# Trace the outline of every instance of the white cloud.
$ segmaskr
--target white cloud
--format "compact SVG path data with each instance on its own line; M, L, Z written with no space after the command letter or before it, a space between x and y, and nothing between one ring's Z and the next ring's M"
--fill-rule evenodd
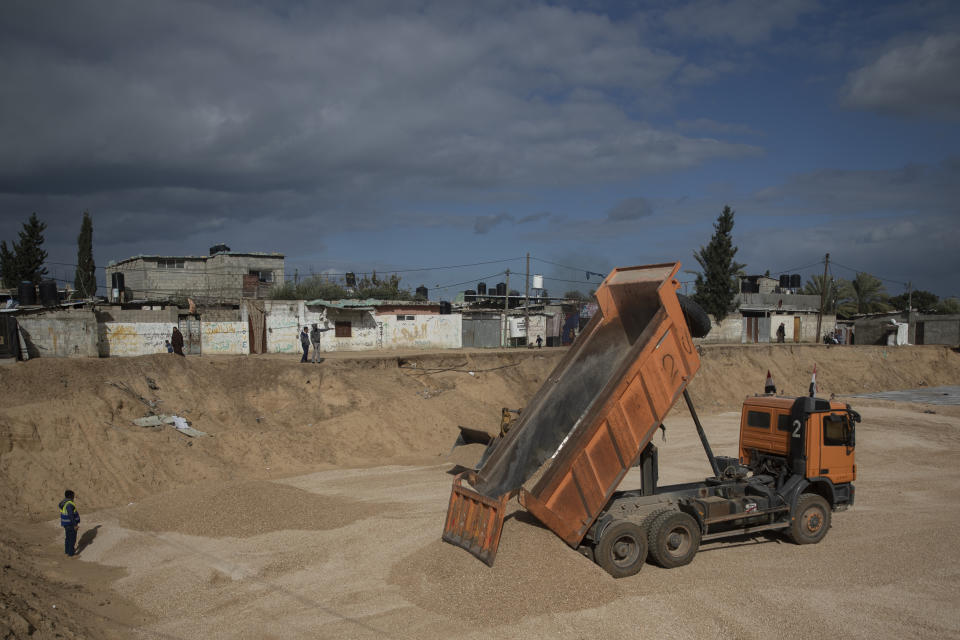
M841 98L846 107L911 116L933 116L953 118L960 117L960 54L960 35L929 35L922 42L894 47L884 53L875 61L851 73Z

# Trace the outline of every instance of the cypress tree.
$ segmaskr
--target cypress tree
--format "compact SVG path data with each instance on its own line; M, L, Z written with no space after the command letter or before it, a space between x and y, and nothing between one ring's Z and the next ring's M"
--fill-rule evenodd
M91 217L88 211L84 211L78 242L77 264L74 285L78 295L87 298L93 297L96 293L97 286L96 282L95 269L92 247L92 238L93 230Z
M734 211L726 205L714 225L714 233L707 245L693 254L703 272L696 275L696 291L693 298L704 310L713 315L717 322L721 321L734 306L734 300L738 292L736 276L745 265L733 260L738 249L733 244L731 233L734 225Z
M44 241L43 232L46 228L46 224L39 221L35 213L33 213L27 223L23 223L23 228L19 234L20 241L14 247L20 280L29 280L36 284L48 273L43 264L47 257L47 252L40 248Z
M2 280L5 287L10 288L14 288L18 285L20 280L19 273L19 267L17 262L16 253L17 248L15 242L12 251L7 245L5 240L0 243L0 280Z

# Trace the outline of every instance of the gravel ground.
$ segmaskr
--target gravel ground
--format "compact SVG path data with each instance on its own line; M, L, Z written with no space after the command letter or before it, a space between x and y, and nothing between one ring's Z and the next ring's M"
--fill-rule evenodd
M767 535L707 544L691 565L667 571L648 564L637 576L615 581L518 509L506 522L496 563L492 568L439 539L451 481L451 463L332 470L275 481L237 483L202 492L179 492L158 496L158 503L104 511L91 516L102 531L82 560L122 568L126 575L113 585L154 621L136 628L139 637L190 638L635 638L639 635L664 638L805 638L828 635L847 638L960 637L958 535L955 490L959 482L960 417L865 405L858 435L857 503L850 511L834 514L832 530L821 544L801 547ZM672 420L666 442L661 442L662 484L702 478L708 468L689 418ZM731 453L737 440L738 414L730 412L703 418L716 453ZM266 513L240 535L230 536L219 521L230 516L230 496L237 496L238 516L263 499ZM174 515L181 511L196 517L196 523Z

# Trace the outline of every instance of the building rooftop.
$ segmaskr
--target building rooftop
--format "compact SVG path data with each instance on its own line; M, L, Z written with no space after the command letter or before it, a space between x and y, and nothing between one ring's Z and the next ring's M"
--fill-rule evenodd
M193 260L204 261L222 255L245 257L272 258L285 258L284 254L273 252L269 253L265 252L219 252L212 255L193 256L150 254L141 254L117 261L109 261L107 267L118 266L131 261L141 259L162 259Z

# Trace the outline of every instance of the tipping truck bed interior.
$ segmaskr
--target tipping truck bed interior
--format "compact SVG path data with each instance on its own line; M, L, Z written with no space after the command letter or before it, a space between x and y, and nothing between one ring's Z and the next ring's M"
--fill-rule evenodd
M811 397L789 398L766 395L749 398L743 404L739 452L737 457L714 457L686 388L701 364L691 336L701 337L709 331L709 320L699 307L677 295L679 263L614 269L596 292L599 310L511 428L492 440L477 469L459 474L454 480L442 540L466 549L491 566L495 559L507 502L513 497L569 545L589 557L616 578L636 574L648 557L668 569L690 563L703 540L767 530L783 530L798 544L818 543L829 530L831 513L854 504L855 424L861 417L847 405ZM684 396L714 474L700 483L658 487L657 450L650 440L680 396ZM640 490L616 491L628 470L640 466L642 481Z

